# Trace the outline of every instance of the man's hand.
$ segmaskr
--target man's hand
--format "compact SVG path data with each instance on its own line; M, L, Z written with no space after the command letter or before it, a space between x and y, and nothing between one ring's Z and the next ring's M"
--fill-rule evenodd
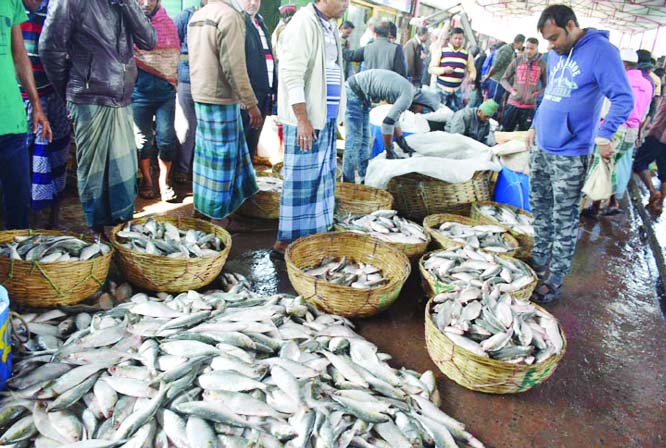
M259 129L261 127L263 120L261 113L258 107L254 106L248 110L248 114L250 119L250 126L255 129Z
M297 143L302 151L306 152L312 149L314 140L316 139L315 135L315 131L311 124L308 120L299 120L297 126Z
M612 147L610 143L606 143L608 144L601 144L597 145L600 157L606 162L610 162L610 158L614 153L615 152Z
M442 67L442 74L449 74L454 72L454 68L449 66L445 66L447 67Z
M526 149L529 151L534 144L535 136L536 132L535 128L530 128L528 131L526 139Z
M38 108L33 108L32 117L33 127L32 131L35 135L41 129L41 131L39 135L42 139L46 139L52 143L53 135L50 124L41 107L36 107Z
M518 95L518 91L515 89L511 89L511 92L510 92L512 96L516 96Z

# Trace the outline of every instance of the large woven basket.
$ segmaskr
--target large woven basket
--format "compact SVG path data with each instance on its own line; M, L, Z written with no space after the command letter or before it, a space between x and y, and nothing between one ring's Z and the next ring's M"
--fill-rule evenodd
M426 217L422 223L426 231L432 238L436 246L445 249L462 246L464 244L447 238L436 229L442 224L446 222L453 222L473 226L481 224L480 222L474 219L458 215L448 214L434 214ZM515 249L502 254L509 256L514 256L519 247L518 241L507 232L502 234L502 237L510 247Z
M260 190L253 196L249 198L238 208L237 213L247 217L263 219L279 219L280 208L281 192L264 191ZM273 173L256 172L257 177L278 177Z
M356 215L365 215L381 209L388 210L393 208L394 199L392 195L386 191L363 185L353 183L339 182L336 185L336 213L343 215L349 214Z
M169 222L182 230L193 229L215 234L222 241L224 248L215 256L186 259L169 258L164 256L158 256L130 250L122 246L117 238L117 233L123 228L124 224L114 227L110 236L111 241L116 249L116 265L127 280L135 285L147 290L161 292L179 292L201 288L211 283L221 272L231 249L232 239L226 230L209 222L198 219L183 217L151 216L133 220L132 223L144 223L151 217L159 222Z
M295 290L310 303L327 312L347 317L368 317L385 310L396 300L411 270L410 263L404 254L386 243L366 235L347 232L330 232L304 237L290 244L285 255L289 278ZM381 269L383 276L389 280L384 286L366 289L358 289L334 284L316 279L302 270L318 265L324 257L344 257L362 263L369 263Z
M425 253L431 241L431 237L429 233L425 231L426 241L420 243L414 244L398 243L385 241L378 237L376 238L397 249L402 252L412 261L418 258ZM370 235L366 233L355 232L345 228L338 224L334 224L334 230L342 232L351 232L366 235Z
M33 307L56 307L60 305L71 305L82 301L94 294L105 283L113 253L111 249L107 254L83 261L74 261L43 263L28 261L14 260L4 257L0 257L0 282L8 291L12 304ZM37 234L63 236L68 234L63 232L43 230L0 231L0 243L13 241L15 236L29 236ZM79 236L82 240L92 243L90 238Z
M425 335L427 350L432 360L446 376L465 388L476 391L493 394L504 394L524 392L543 382L553 374L559 362L565 354L567 343L564 333L560 327L560 333L564 342L563 350L557 355L552 356L540 363L531 365L517 364L482 357L471 352L454 343L435 326L430 313L432 302L432 298L427 305L425 313ZM542 312L549 315L543 308L533 305Z
M498 225L506 228L518 242L520 246L515 256L518 258L529 258L531 255L531 251L534 244L534 237L520 233L515 231L510 227L500 223L500 222L481 213L479 207L485 205L492 205L505 207L515 212L516 213L532 217L532 214L524 210L508 204L498 203L490 201L480 201L477 203L472 205L470 213L471 217L481 223Z
M428 297L433 297L438 294L452 291L452 286L439 280L424 267L424 262L427 258L437 251L426 253L419 261L419 270L422 276L422 284L424 291ZM529 271L532 278L532 282L520 289L511 293L512 296L517 299L527 301L529 300L537 284L537 277L533 270L526 264L518 259L502 255L498 255L524 267Z
M387 189L393 196L395 200L394 208L399 211L400 215L411 219L420 222L428 215L439 213L448 213L469 216L471 204L477 201L487 201L491 199L494 186L493 178L497 175L490 171L479 171L469 181L461 183L450 183L417 173L411 173L395 177L389 181Z
M282 179L283 177L283 172L282 170L284 165L283 162L277 162L279 163L274 164L272 168L272 173L278 177ZM342 173L342 168L337 163L336 168L336 180L341 181L342 179L343 171Z

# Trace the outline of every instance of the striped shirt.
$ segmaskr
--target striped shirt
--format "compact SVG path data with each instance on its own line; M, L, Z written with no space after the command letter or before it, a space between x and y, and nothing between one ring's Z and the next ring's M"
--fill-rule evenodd
M53 88L48 80L39 56L38 42L41 34L46 17L49 0L43 0L41 4L37 10L33 12L26 9L29 21L20 24L26 50L31 62L32 67L38 94L41 97L47 96L53 92ZM21 88L21 92L24 99L28 98L26 92Z
M256 29L260 37L262 48L263 54L266 62L266 66L268 75L269 85L272 88L274 84L274 63L273 56L270 50L266 36L263 30L259 21L255 18L252 22Z
M335 24L328 20L326 20L319 10L315 7L317 13L324 32L325 52L325 68L327 95L326 101L327 105L327 116L329 119L337 117L341 99L342 70L338 62L338 49L337 28Z
M457 49L457 50L450 46L442 48L439 67L452 67L455 71L437 77L437 84L439 88L447 92L454 92L459 89L464 79L468 62L469 54L467 50L463 48Z

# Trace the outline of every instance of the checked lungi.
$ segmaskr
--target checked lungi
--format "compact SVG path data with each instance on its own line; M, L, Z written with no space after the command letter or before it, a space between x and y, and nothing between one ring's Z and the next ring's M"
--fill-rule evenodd
M240 207L244 201L258 192L256 178L245 139L240 112L239 104L225 105L204 104L196 102L195 109L197 120L196 143L193 165L193 184L194 208L200 213L212 219L223 219Z
M67 107L73 121L76 145L78 190L86 220L88 226L98 231L107 226L130 220L133 215L136 190L137 155L131 107L111 107L89 104L77 104L68 102Z
M42 108L48 119L53 133L53 138L51 142L40 136L41 126L36 134L32 132L32 115L33 109L29 100L24 100L28 122L27 147L32 157L32 210L38 211L50 205L61 197L66 185L66 172L69 155L71 139L71 125L67 117L67 110L64 102L57 94L53 93L49 95L40 97Z
M336 142L337 127L335 119L329 119L325 127L319 132L311 150L303 152L297 144L297 127L284 125L285 144L283 178L283 189L281 197L280 215L278 237L279 241L290 242L307 235L328 231L332 225L335 204Z

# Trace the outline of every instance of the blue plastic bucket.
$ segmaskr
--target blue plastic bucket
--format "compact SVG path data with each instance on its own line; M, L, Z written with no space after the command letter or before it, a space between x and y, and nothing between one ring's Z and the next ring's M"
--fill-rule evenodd
M9 306L9 298L6 289L0 286L0 391L4 390L6 382L11 375L12 363L10 331Z
M531 211L529 204L529 183L530 179L527 175L513 171L504 166L500 173L496 184L494 200L496 202L508 204L527 211Z

